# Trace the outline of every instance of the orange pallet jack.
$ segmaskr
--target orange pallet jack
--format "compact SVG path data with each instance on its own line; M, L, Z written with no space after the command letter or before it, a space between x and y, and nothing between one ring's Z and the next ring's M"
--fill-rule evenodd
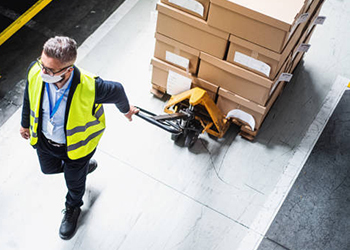
M223 114L210 97L206 91L197 87L179 94L171 96L164 109L165 115L156 115L144 109L137 107L140 111L137 115L141 118L171 133L172 140L177 141L180 137L184 137L184 143L185 147L192 147L198 139L199 135L205 132L219 138L223 137L230 125L230 120Z

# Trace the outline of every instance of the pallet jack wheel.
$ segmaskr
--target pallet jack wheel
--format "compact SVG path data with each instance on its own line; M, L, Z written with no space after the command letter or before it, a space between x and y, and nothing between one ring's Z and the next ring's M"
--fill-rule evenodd
M191 131L189 131L186 136L185 139L184 146L190 148L194 145L198 138L198 136L195 132Z
M180 139L181 134L171 134L171 138L174 142L178 141L179 137Z

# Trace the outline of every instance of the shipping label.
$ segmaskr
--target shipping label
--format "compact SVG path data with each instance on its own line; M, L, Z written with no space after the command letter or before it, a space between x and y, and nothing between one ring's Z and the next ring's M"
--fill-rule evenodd
M298 25L307 21L309 17L309 13L304 13L300 15L300 16L293 26L288 39L291 37L298 26Z
M174 64L178 66L186 69L188 73L189 67L189 63L190 63L189 59L186 58L173 53L169 51L166 51L166 61L167 61Z
M314 21L312 25L311 24L307 32L310 33L316 24L317 25L323 25L326 19L326 17L324 16L318 16Z
M308 52L311 46L311 44L307 44L303 43L301 44L300 44L297 50L294 54L292 58L292 60L293 62L295 58L298 54L299 53L304 53Z
M287 73L282 73L278 79L273 86L270 92L270 97L271 95L274 91L280 82L290 82L293 76L293 74Z
M239 109L236 109L229 111L226 117L227 118L237 118L245 122L250 126L252 131L256 130L255 129L255 121L254 117L250 114Z
M314 24L315 25L323 25L326 19L326 16L319 16L315 19Z
M198 1L192 0L169 0L169 3L172 3L186 9L196 13L203 17L204 17L204 6L200 3Z
M311 44L307 44L304 43L300 44L297 50L299 52L304 52L304 53L308 52L311 46Z
M167 93L171 95L175 95L181 93L190 89L191 87L192 80L189 78L181 75L173 71L169 70L167 82Z
M271 67L267 64L261 61L246 55L237 51L235 53L234 60L235 62L243 65L249 68L257 71L269 77L271 69Z

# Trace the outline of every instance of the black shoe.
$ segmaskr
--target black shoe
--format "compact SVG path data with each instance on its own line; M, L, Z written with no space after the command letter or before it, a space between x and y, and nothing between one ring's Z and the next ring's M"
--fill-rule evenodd
M89 164L88 174L89 174L96 170L96 169L98 165L96 160L94 159L90 159Z
M66 210L65 208L64 213L65 214L61 223L60 229L59 230L59 234L62 239L67 240L71 238L74 234L76 229L78 219L81 211L80 207L72 207L66 206Z

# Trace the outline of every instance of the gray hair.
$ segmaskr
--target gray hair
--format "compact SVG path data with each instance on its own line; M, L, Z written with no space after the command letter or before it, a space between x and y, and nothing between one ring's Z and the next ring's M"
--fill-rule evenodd
M76 59L77 55L77 43L71 38L63 36L56 36L47 40L43 47L43 52L49 57L57 59L63 64L68 63L74 63Z

